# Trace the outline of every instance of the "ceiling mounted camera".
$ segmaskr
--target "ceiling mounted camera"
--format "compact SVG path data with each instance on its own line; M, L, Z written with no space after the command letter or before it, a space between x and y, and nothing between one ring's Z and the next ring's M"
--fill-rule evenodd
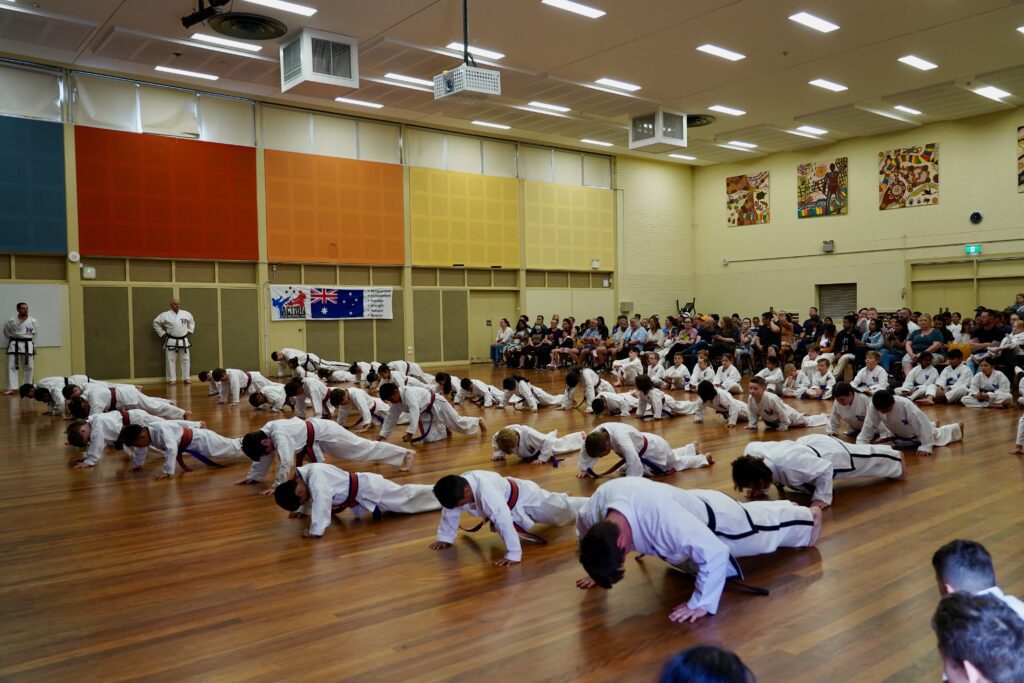
M216 16L220 13L218 8L227 4L231 0L198 0L198 9L191 14L181 18L181 22L184 28L189 29L195 25L206 21Z

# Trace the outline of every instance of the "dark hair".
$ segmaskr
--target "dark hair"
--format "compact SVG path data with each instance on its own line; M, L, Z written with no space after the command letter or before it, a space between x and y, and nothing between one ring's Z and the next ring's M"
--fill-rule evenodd
M779 359L775 356L766 356L765 361L766 365L770 364L774 365L778 365L779 361Z
M617 545L620 534L618 526L604 519L591 527L580 542L579 561L589 576L600 587L609 589L624 577L623 565L626 553Z
M435 381L441 390L443 394L447 394L449 395L454 393L454 388L452 382L451 374L444 372L439 372L435 374Z
M767 387L767 381L763 377L755 376L750 379L750 384L756 384L762 387Z
M19 387L20 398L26 398L31 391L32 393L35 389L34 385L30 383L25 383Z
M959 592L945 596L939 603L931 623L937 637L939 651L943 659L950 660L962 668L964 662L970 662L990 683L1018 683L1024 679L1024 621L1004 602L998 598L986 595L973 595Z
M286 397L296 397L302 390L302 382L297 378L295 378L286 383L284 389Z
M297 356L292 358L288 359L288 363L289 367L294 369L298 368L299 364Z
M472 386L472 380L467 377L463 377L460 381L460 385L462 389L468 391Z
M343 402L347 394L346 390L341 388L335 388L330 391L329 396L329 401L332 406L340 406Z
M580 374L578 370L574 369L569 371L565 377L565 382L566 386L572 388L576 387L579 383L580 379Z
M362 370L359 364L361 361L354 361L349 364L349 372L356 375L361 374Z
M636 377L635 381L635 385L638 390L643 393L646 393L652 390L654 386L653 381L648 374L641 374Z
M962 591L970 593L978 593L996 585L995 572L991 556L981 544L973 541L958 539L945 544L933 554L932 564L939 580L952 586L955 591Z
M832 393L833 397L841 397L855 394L851 384L847 382L839 382L834 387Z
M604 452L610 443L610 438L607 432L601 429L598 429L588 434L585 439L585 451L588 456L593 457L600 457Z
M607 404L606 400L600 397L598 397L593 400L591 404L591 408L594 414L597 415L603 414L607 408Z
M78 419L71 422L66 429L66 435L68 443L73 446L79 448L84 448L88 445L86 441L79 432L80 428L88 424L89 423L85 420Z
M271 356L272 360L278 361L281 354L276 351L272 351Z
M198 373L198 379L202 382L206 382L212 380L212 372L204 370Z
M987 357L983 357L979 362L979 365L983 364L987 364L993 367L994 367L994 364L991 358Z
M255 408L259 408L266 399L265 395L261 391L257 391L249 394L248 400L251 406Z
M89 404L85 401L83 397L79 396L68 400L68 411L71 416L75 418L84 420L88 418L90 410Z
M933 359L933 355L929 352L925 351L918 355L919 362L921 360L927 360L931 361Z
M317 376L323 380L329 379L332 374L332 370L326 367L319 367L317 370Z
M226 370L223 368L217 368L212 371L212 376L214 381L220 381L224 379L226 375Z
M258 462L263 456L267 455L267 451L262 441L269 436L263 431L255 431L246 434L242 438L241 445L243 453L252 460Z
M379 387L378 393L380 398L385 401L390 401L399 391L397 385L390 383L385 383Z
M378 372L371 370L366 375L364 381L370 384L377 382L380 376ZM388 379L390 379L390 371L388 368L388 372L389 376ZM384 369L383 367L380 369Z
M502 381L502 386L504 390L511 391L515 390L517 383L516 379L513 377L505 377Z
M284 482L275 488L274 493L274 499L277 505L290 512L296 512L301 506L301 502L296 492L297 486L297 482L294 478Z
M858 320L857 315L849 314L844 316L843 320L852 324L852 325L856 325Z
M962 359L963 355L962 351L958 348L953 348L948 350L947 355L947 359Z
M887 409L893 406L895 402L893 395L889 390L880 390L872 395L872 403L875 408L880 410Z
M734 359L731 353L723 353L720 360L724 360L728 359L730 362L734 362Z
M75 388L78 388L77 385L72 384L68 384L63 387L61 391L62 391L62 396L66 399L71 399Z
M704 401L709 401L715 398L717 391L711 381L703 380L698 384L697 391L699 397Z
M442 506L447 509L452 509L456 507L465 494L465 489L469 486L469 482L461 476L449 474L444 476L436 482L433 488L433 493Z
M146 428L144 426L136 424L130 424L123 427L113 445L115 449L121 449L126 445L132 446L140 437Z
M733 461L731 465L733 481L736 489L741 491L756 485L765 486L773 481L772 471L764 462L762 457L743 455Z
M700 645L681 652L667 661L659 679L659 683L754 683L756 679L753 674L734 653L714 646Z

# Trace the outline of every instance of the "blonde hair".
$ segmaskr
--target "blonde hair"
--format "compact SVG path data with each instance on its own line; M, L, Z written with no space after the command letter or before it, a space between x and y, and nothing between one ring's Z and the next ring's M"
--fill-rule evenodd
M817 363L820 364L824 363L826 367L830 367L831 363L830 363L829 359L823 357L816 360Z
M877 361L881 361L881 354L877 351L873 350L869 350L865 355L867 358L871 358Z
M495 438L495 444L500 451L507 454L511 454L519 444L519 435L517 431L509 427L505 427L497 432Z
M784 372L788 375L796 370L795 364L791 363L787 363L784 368Z

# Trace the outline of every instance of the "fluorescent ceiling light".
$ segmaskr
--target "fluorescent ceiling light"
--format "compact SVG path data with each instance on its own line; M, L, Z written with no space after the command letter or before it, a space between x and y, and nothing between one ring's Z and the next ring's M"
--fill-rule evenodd
M741 116L746 114L746 112L742 110L737 109L722 105L715 105L708 107L709 110L734 116Z
M590 139L580 139L580 142L605 147L612 147L614 144L606 142Z
M913 115L921 115L922 112L912 108L901 105L895 105L894 108L895 109L902 112Z
M214 81L219 80L218 76L202 73L184 70L168 67L160 66L156 66L154 70L184 76Z
M470 45L467 51L472 55L478 56L486 59L499 60L507 56L502 53L477 47ZM460 42L451 42L445 48L451 50L458 52L461 56L464 50L464 44Z
M1002 101L1002 98L1008 97L1012 94L993 86L985 86L972 90L977 94L984 96L984 97L998 101Z
M523 105L513 105L513 107L523 111L561 118L572 118L566 115L556 112Z
M806 133L814 135L823 135L829 132L827 130L818 128L812 126L804 125L798 127L797 130Z
M433 81L425 79L417 78L391 72L387 73L384 77L387 79L433 88Z
M739 141L729 141L728 145L732 145L734 146L748 149L752 149L757 147L758 145L751 143Z
M735 146L730 144L719 144L718 146L723 148L730 149L735 151L748 152L752 152L752 150L747 148Z
M937 65L928 61L912 55L908 55L900 58L897 60L900 62L918 69L925 71L937 68Z
M366 101L359 100L341 97L335 97L336 102L360 106L376 109L382 109L383 105Z
M1020 26L1022 27L1018 27L1016 30L1021 33L1024 34L1024 26Z
M820 140L818 136L796 130L792 130L784 129L784 133L785 132L792 135L797 136L813 139Z
M505 130L509 130L510 126L506 125L483 121L475 120L471 122L474 125Z
M202 33L196 33L191 36L192 40L224 47L237 49L255 53L262 50L262 46L242 42Z
M791 20L813 29L824 33L828 33L836 30L841 27L828 21L805 12L801 12L788 17Z
M668 157L684 160L690 161L697 160L696 157L680 154L669 154Z
M313 15L317 12L316 8L306 6L281 0L245 0L250 3L287 12L293 13L308 17Z
M841 92L847 90L847 86L832 82L825 79L816 79L809 82L812 85L835 92Z
M605 77L595 80L595 83L609 87L632 92L640 90L641 86Z
M732 61L737 61L745 59L745 55L723 48L710 44L704 44L696 48L696 50L722 58Z
M541 0L543 4L577 14L588 18L595 19L603 16L607 13L602 10L569 0Z
M529 106L540 109L544 109L556 112L562 113L570 111L570 108L562 106L545 103L537 101L529 101Z

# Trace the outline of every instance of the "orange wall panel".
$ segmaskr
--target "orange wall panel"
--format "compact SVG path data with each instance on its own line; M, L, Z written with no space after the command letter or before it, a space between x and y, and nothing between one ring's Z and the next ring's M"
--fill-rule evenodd
M346 264L402 264L404 260L403 172L401 166L397 165L280 151L265 150L265 164L267 207L268 258L273 261L339 263Z
M90 255L232 260L258 260L258 234L256 194L256 152L253 148L77 126L75 132L80 251Z

